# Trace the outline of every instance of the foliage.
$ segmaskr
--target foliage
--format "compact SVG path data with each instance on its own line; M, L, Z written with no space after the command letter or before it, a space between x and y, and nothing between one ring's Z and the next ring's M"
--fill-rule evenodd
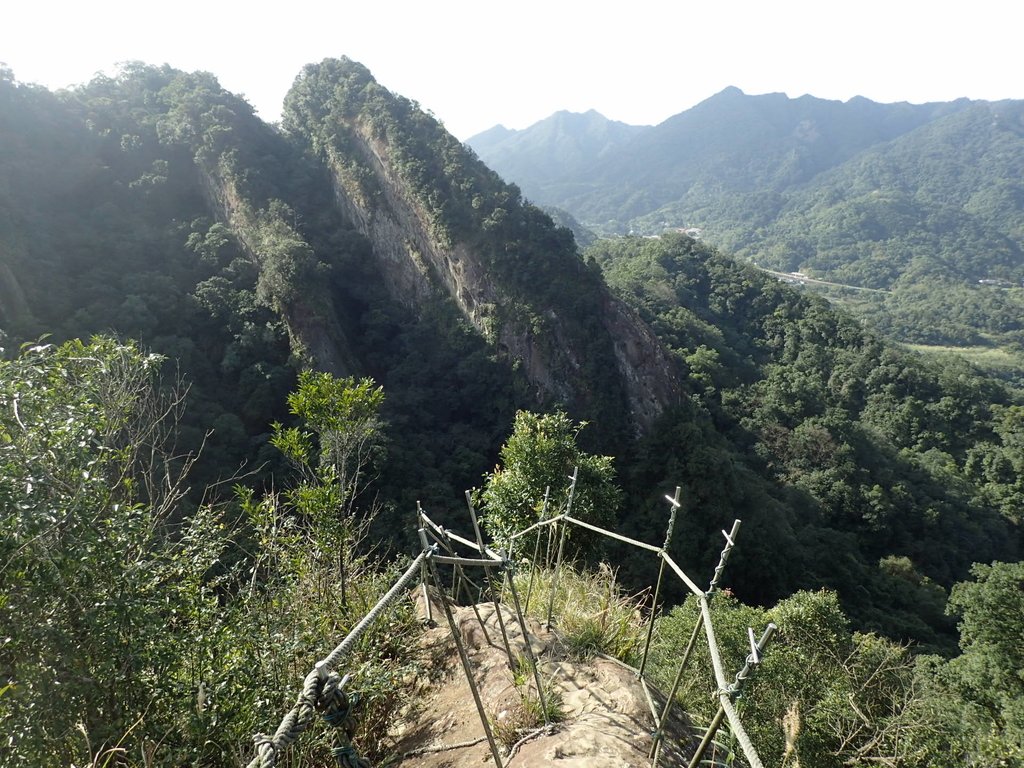
M274 434L271 442L302 470L307 480L315 478L327 484L335 484L342 489L342 507L350 508L367 482L360 475L380 462L382 424L379 415L385 392L370 379L337 378L328 373L308 371L300 372L297 390L288 396L289 410L313 431L273 424ZM314 450L314 437L319 449Z
M520 696L510 707L495 714L490 723L495 738L507 754L520 739L545 723L558 723L565 719L565 713L562 707L561 693L552 686L545 686L544 703L533 690L519 690Z
M962 698L976 707L1008 752L1014 750L1024 760L1024 661L1020 639L1024 624L1024 563L1007 563L978 564L971 570L975 580L958 583L951 593L948 610L959 617L961 656L950 662L943 678Z
M1012 405L1007 407L994 409L994 434L989 441L980 441L969 450L965 468L969 474L979 485L985 497L1007 517L1020 523L1024 506L1024 406Z
M928 753L926 742L948 725L921 697L915 683L913 658L906 648L876 635L852 633L833 592L799 592L769 610L747 607L722 594L712 601L712 616L727 678L740 669L749 650L747 626L757 633L771 620L780 628L741 696L739 710L756 748L766 764L830 766L885 764L897 766L928 765L930 759L941 759L941 753ZM685 646L698 615L693 599L658 620L649 669L666 689L677 671L679 648ZM706 693L716 687L702 631L678 696L685 709L706 721L713 715L715 703Z
M581 260L570 230L555 226L548 215L522 198L519 188L505 183L418 105L383 88L362 65L343 57L305 66L285 102L284 129L301 141L331 170L337 184L371 217L378 209L420 240L421 259L444 272L443 264L461 260L458 251L465 248L487 272L486 282L467 280L459 301L470 303L472 319L495 351L503 354L515 349L512 359L534 356L553 371L574 372L558 381L534 377L534 384L544 401L565 402L574 412L588 418L601 414L594 428L607 441L623 439L628 430L624 384L618 375L613 340L601 318L607 294L598 273Z
M184 493L183 477L190 460L169 451L180 394L159 394L153 385L161 360L130 345L99 338L91 343L31 346L11 361L0 362L0 512L3 522L0 614L7 633L0 655L5 684L0 709L11 739L6 753L12 764L58 765L79 751L83 733L95 745L114 746L130 732L132 744L145 744L178 725L170 700L185 688L171 638L166 635L194 613L197 582L219 557L219 541L199 544L196 532L212 528L209 516L201 512L176 536L168 525Z
M4 534L0 548L0 618L7 629L0 651L0 716L10 736L0 764L51 766L109 761L145 765L237 765L255 732L271 730L295 699L296 688L331 639L348 632L390 585L399 566L371 561L355 540L337 541L321 529L337 510L314 493L282 499L239 487L235 505L192 509L183 503L191 457L172 451L182 393L158 385L159 357L109 339L34 346L0 365L0 520ZM367 702L360 748L373 758L390 748L382 727L406 701L402 684L416 665L407 647L418 628L410 606L398 606L362 637L347 664ZM329 752L311 742L309 765L329 765ZM339 555L346 564L347 602L337 588ZM358 390L379 403L378 390Z
M338 571L335 575L340 586L341 605L348 605L348 560L352 554L354 540L360 539L372 521L373 509L361 519L354 519L357 504L368 483L364 475L373 471L381 459L381 424L378 413L384 399L383 390L370 379L337 379L327 372L302 371L299 376L298 389L288 396L289 409L313 431L274 424L272 442L296 467L301 478L299 485L286 493L287 505L309 524L311 548L318 553L330 553L324 568L329 574L335 561ZM314 440L320 449L314 452Z
M0 229L0 248L4 253L0 282L12 295L0 323L17 342L50 332L55 342L111 332L134 338L173 360L189 378L191 407L183 416L179 437L182 448L202 454L193 474L194 487L200 490L247 462L258 465L256 454L266 438L266 422L283 415L284 398L295 376L288 366L288 339L279 317L255 299L258 272L245 255L235 232L210 221L212 213L196 172L194 155L201 142L224 149L227 136L237 142L252 139L256 153L265 150L267 133L250 129L257 124L250 107L221 89L210 75L191 75L136 63L126 65L115 78L100 76L87 86L55 96L38 89L13 87L11 109L0 122L0 189L9 190L2 207L10 217Z
M0 82L0 292L0 326L14 344L50 332L55 341L113 332L135 339L173 360L190 382L190 402L179 431L180 444L192 452L204 447L192 475L195 494L243 469L257 488L288 468L280 453L267 444L272 421L291 426L285 399L296 380L296 368L313 364L338 376L371 375L390 393L382 417L400 435L381 468L381 495L403 510L416 502L439 503L461 494L491 465L514 410L536 401L522 380L452 307L437 299L413 310L394 302L371 256L370 247L335 208L331 179L296 140L259 121L244 101L222 89L211 75L131 63L117 73L59 95L11 81Z
M259 498L242 491L240 502L258 543L257 555L249 567L247 588L230 616L228 640L238 649L225 656L239 666L235 669L213 668L222 685L237 675L242 682L232 687L239 709L224 720L236 729L229 744L247 744L253 732L275 729L280 718L293 704L304 675L330 650L329 645L349 632L388 589L404 568L401 562L386 563L359 538L360 528L351 527L348 540L334 540L330 549L324 549L325 532L318 529L318 521L329 519L329 509L296 508L294 504L271 495ZM362 695L360 728L354 741L363 755L376 762L392 748L386 729L408 701L407 681L418 673L419 658L410 651L420 627L410 604L400 603L384 613L357 642L351 656L343 661L343 670L354 675L351 687ZM326 740L305 736L303 750L312 765L333 765ZM228 649L210 648L214 660ZM339 563L345 563L343 590Z
M512 535L537 522L543 513L550 518L567 510L571 499L573 516L596 525L607 524L614 520L622 493L615 483L612 457L585 454L577 445L577 436L587 423L574 424L564 412L542 415L520 410L516 415L512 433L500 450L501 464L485 477L485 486L477 495L483 506L482 522L490 537L504 548L512 547ZM577 472L575 488L572 483L573 473Z

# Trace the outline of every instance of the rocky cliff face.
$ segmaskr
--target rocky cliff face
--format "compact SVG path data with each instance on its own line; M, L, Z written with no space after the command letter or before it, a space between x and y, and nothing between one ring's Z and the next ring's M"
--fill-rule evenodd
M360 370L350 345L339 323L330 293L325 290L309 290L308 283L305 291L271 297L286 326L292 350L301 356L307 358L320 369L337 376L354 375ZM248 256L261 272L260 282L268 282L267 272L281 267L271 262L285 258L291 258L290 254L271 254L275 247L268 240L264 219L274 216L266 211L256 211L250 201L246 199L228 173L216 162L199 162L199 172L201 187L213 214L231 230ZM304 243L301 235L285 222L278 223L294 241ZM278 295L285 293L277 288Z
M629 398L631 412L636 423L644 427L648 426L665 410L666 406L676 402L681 395L675 367L651 328L629 307L610 296L603 304L602 321L613 341L615 358Z
M678 399L680 390L670 359L643 321L611 295L595 271L582 263L569 235L538 210L523 202L517 189L504 184L434 120L411 103L382 89L362 66L343 59L305 68L286 104L286 128L304 137L331 169L338 208L369 239L393 299L413 309L434 296L452 300L480 333L527 376L541 401L562 401L585 416L600 410L626 414L630 430L642 433L664 409Z
M443 243L431 233L430 216L417 201L405 180L388 162L389 148L384 141L372 137L365 126L358 126L348 147L372 174L376 189L371 198L342 169L337 155L331 161L337 204L342 212L371 242L385 282L395 300L414 311L430 298L446 297L454 301L463 315L503 353L520 364L541 399L571 400L574 392L568 381L563 381L552 368L556 354L567 359L560 362L571 370L578 370L581 364L574 358L572 346L555 322L544 345L554 354L545 354L529 328L517 318L501 314L504 295L485 266L466 243Z

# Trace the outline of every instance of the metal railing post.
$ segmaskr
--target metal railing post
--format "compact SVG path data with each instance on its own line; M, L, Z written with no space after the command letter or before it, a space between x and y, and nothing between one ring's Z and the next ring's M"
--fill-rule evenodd
M502 768L503 762L476 684L468 654L462 641L461 634L448 603L446 594L440 586L437 569L431 557L427 556L426 560L431 577L440 595L441 603L467 679L495 764L496 768ZM424 527L420 527L418 531L421 543L425 550L431 550Z
M565 519L560 524L561 528L556 563L551 585L547 615L547 627L551 629L554 601L557 589L564 549L565 538L567 529ZM578 476L578 465L574 470L570 489L570 493L565 514L567 517L571 514L572 508Z
M664 576L665 562L664 558L659 557L659 571L652 603L650 619L648 625L645 643L640 666L637 674L637 678L642 678L646 666L650 645L652 640L653 630L662 581ZM681 505L680 502L681 488L676 486L674 497L667 497L671 504L670 515L662 550L668 552L675 525L677 511Z

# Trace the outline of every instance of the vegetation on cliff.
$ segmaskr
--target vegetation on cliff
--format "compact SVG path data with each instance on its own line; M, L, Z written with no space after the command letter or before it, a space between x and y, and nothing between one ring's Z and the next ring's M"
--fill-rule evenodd
M358 539L353 518L335 515L340 500L361 499L325 405L335 380L310 367L348 376L342 390L362 391L379 503L373 535L403 549L403 525L418 499L442 521L490 471L483 496L498 532L522 522L521 499L500 483L527 485L535 495L553 474L589 460L601 491L592 498L596 519L611 519L614 488L610 455L622 484L621 528L639 539L660 540L665 509L660 499L681 485L684 505L673 557L690 567L706 569L718 553L719 530L743 518L744 544L731 563L731 588L739 599L763 607L824 586L855 629L951 656L958 652L954 615L961 616L960 655L915 683L955 700L966 743L983 731L998 745L1019 743L1014 682L1001 672L1017 661L990 617L992 592L1009 604L1020 554L1024 410L1012 391L956 359L923 359L886 342L861 322L683 235L596 242L582 257L569 235L472 157L429 116L377 84L352 61L326 62L307 69L296 82L280 132L208 76L140 65L58 95L0 76L0 325L5 338L0 427L5 540L2 609L12 639L2 648L2 705L18 720L20 753L30 757L43 744L80 762L85 743L62 713L36 713L52 667L71 682L55 694L64 712L83 717L90 740L110 746L127 732L227 765L232 744L245 743L259 709L279 710L296 656L260 656L266 643L305 653L324 629L349 621L380 578L358 547L329 562L309 554L307 543ZM491 310L467 313L465 300L441 289L412 301L397 301L378 248L338 203L339 183L371 216L411 204L440 252L477 258ZM646 349L673 362L684 397L657 403L661 415L635 440L619 356ZM159 403L148 376L176 367L188 390L166 462L139 464L132 447L165 445L151 426L135 440L136 417ZM534 370L501 347L512 322L548 358L556 386L539 393ZM614 292L659 338L618 335L606 313ZM559 467L537 467L531 442L550 426ZM649 583L648 573L626 560L619 576L630 585ZM304 613L303 594L314 594L335 614ZM327 585L341 576L353 587L341 599ZM870 639L863 652L897 647Z
M571 232L555 226L545 213L524 201L517 187L506 184L415 103L387 91L359 64L343 58L306 66L286 100L284 128L309 143L311 150L334 170L337 187L354 200L366 218L392 215L406 230L407 248L416 248L435 287L452 296L487 339L524 366L526 376L546 398L568 400L575 411L588 418L601 414L598 430L608 439L620 438L631 431L627 395L604 316L609 297L598 272L580 260ZM362 170L352 173L353 162Z
M556 115L521 131L489 132L469 140L484 160L538 203L566 209L590 228L605 234L659 234L672 228L696 228L704 240L765 268L787 273L796 271L831 282L874 291L828 288L828 296L863 314L888 337L909 343L1002 350L1017 359L988 367L1020 383L1024 378L1020 344L1024 311L1021 173L1024 163L1021 101L877 104L859 97L843 103L806 96L792 100L782 94L748 95L729 89L657 126L617 132L601 117ZM597 146L589 138L602 131L610 140ZM806 290L822 290L825 286L806 284Z

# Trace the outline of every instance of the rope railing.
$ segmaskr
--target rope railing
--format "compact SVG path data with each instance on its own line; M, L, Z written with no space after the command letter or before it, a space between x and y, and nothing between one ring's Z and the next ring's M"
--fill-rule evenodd
M721 531L726 541L707 590L702 590L675 561L668 552L674 529L677 512L681 507L679 497L681 489L677 487L675 496L665 496L671 506L665 541L661 547L634 539L572 517L571 511L572 493L575 489L576 473L573 474L568 508L562 514L540 521L512 535L513 540L546 527L563 526L559 532L559 548L549 600L548 625L552 624L552 610L563 554L566 524L592 531L611 539L656 554L659 559L659 573L655 587L652 611L639 669L635 671L650 705L655 722L654 741L649 755L652 759L652 768L657 768L666 724L670 715L674 698L702 627L707 641L717 687L716 694L720 701L719 711L712 720L690 764L691 768L697 765L724 720L728 721L729 727L751 768L764 767L733 705L746 680L760 661L760 653L771 638L775 626L770 623L758 645L752 641L752 652L732 684L727 682L712 619L709 600L717 590L723 572L736 541L741 521L735 520L730 532ZM666 565L699 601L700 614L684 653L680 666L660 717L651 699L644 673L649 653L657 602ZM535 570L537 556L535 552L533 566Z
M340 644L323 659L317 663L304 679L302 690L293 708L285 715L272 737L260 733L255 736L256 755L246 768L272 768L276 763L277 757L309 727L316 711L320 709L329 714L332 703L348 708L348 701L344 694L344 686L348 678L340 678L332 669L348 654L362 635L393 602L415 577L430 553L424 548L392 587L348 634Z
M343 641L322 660L317 665L317 669L329 671L344 657L348 655L355 644L366 630L395 600L406 588L416 575L422 562L426 560L431 551L424 549L415 558L404 573L394 584L391 588L350 632Z
M566 536L569 526L585 529L627 545L656 554L660 565L638 670L630 667L640 682L654 722L652 745L649 754L653 768L658 766L674 701L702 629L708 648L719 705L689 763L689 768L698 766L724 722L750 768L764 767L733 703L759 663L776 627L771 623L756 642L752 628L748 630L751 650L743 666L729 683L716 636L710 604L736 540L741 521L735 521L730 532L722 532L726 542L707 590L701 590L668 553L680 505L680 489L666 499L672 504L663 545L656 546L572 517L578 470L573 473L568 502L564 512L548 517L548 491L540 521L508 537L510 546L527 534L548 529L548 550L543 560L553 570L546 614L549 629L553 624L554 602L564 558ZM488 644L493 644L477 605L488 588L501 635L501 647L512 664L517 656L510 644L500 601L504 592L510 594L547 728L548 709L539 670L513 574L513 565L506 552L496 552L484 544L469 491L466 496L476 541L461 536L432 521L417 503L417 519L421 550L388 591L332 652L322 659L306 677L295 705L285 716L273 736L255 735L256 755L246 768L273 768L279 755L307 729L318 710L331 725L343 724L351 732L351 702L344 691L349 676L341 677L332 670L349 655L360 637L419 575L427 623L433 621L428 582L434 587L457 649L496 768L504 765L474 678L468 654L450 605L464 588ZM700 611L660 713L645 675L664 574L673 573L697 599ZM345 742L333 751L340 765L349 768L369 768ZM528 609L540 557L540 535L535 542L526 599ZM438 571L439 565L453 568L452 596L447 594ZM485 580L479 585L466 575L466 569L483 568ZM474 553L467 557L455 551L456 543ZM557 555L550 561L557 536ZM474 602L469 586L478 591Z

